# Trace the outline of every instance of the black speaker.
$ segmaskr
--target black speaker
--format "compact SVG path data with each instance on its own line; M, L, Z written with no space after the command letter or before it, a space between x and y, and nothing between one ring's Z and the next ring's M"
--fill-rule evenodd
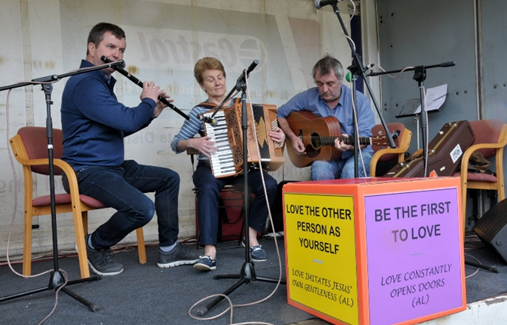
M504 199L496 204L481 217L476 223L473 230L478 236L484 244L499 253L499 254L507 264L507 199Z

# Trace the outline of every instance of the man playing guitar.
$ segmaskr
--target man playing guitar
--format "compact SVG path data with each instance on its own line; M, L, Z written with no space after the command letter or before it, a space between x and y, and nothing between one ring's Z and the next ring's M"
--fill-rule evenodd
M285 104L278 108L277 115L279 125L286 135L288 150L293 152L297 155L304 155L315 154L309 152L310 145L305 145L307 136L300 134L295 126L290 124L290 114L294 112L308 111L319 117L334 121L333 117L337 119L335 128L341 131L341 136L333 138L334 151L340 154L335 154L328 160L317 159L312 161L311 174L311 180L323 180L354 177L354 142L348 141L347 137L354 134L352 90L343 84L344 70L340 62L330 55L326 55L315 64L312 72L316 87L311 88L296 95ZM376 122L367 97L360 92L356 92L358 131L359 137L372 137L371 130ZM373 153L371 146L361 145L362 150L358 160L359 166L359 177L369 176L370 163Z

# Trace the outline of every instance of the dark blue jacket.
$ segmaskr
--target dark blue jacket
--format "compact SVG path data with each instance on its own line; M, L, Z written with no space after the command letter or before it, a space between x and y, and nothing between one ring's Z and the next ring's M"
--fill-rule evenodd
M76 171L89 166L120 166L124 160L124 137L136 132L150 124L152 120L152 116L156 103L152 99L146 98L136 107L127 107L118 101L113 91L116 80L112 76L109 80L103 71L97 70L75 75L66 82L62 98L61 117L63 136L64 155L63 159L71 165ZM79 68L94 67L90 62L83 60Z

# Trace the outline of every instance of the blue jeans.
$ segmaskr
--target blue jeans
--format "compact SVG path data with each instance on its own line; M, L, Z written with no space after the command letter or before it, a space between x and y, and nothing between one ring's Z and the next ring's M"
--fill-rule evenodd
M216 245L218 232L219 220L219 213L218 209L220 193L221 189L226 185L231 185L240 189L244 188L244 180L243 175L221 178L215 178L211 171L210 166L208 161L199 161L196 170L193 175L193 182L197 189L197 210L199 222L199 240L201 245ZM264 232L266 220L268 212L260 170L250 170L248 173L248 186L251 193L255 194L255 198L250 202L248 218L249 227L259 232ZM263 171L270 208L276 198L277 188L277 183L275 179L267 173Z
M170 169L159 167L141 165L132 160L126 160L122 165L115 167L109 167L93 166L84 168L76 173L78 180L80 193L95 198L107 206L117 210L108 221L97 228L92 234L91 240L95 249L106 249L116 244L134 230L147 224L153 217L156 210L158 223L159 241L159 246L169 246L175 243L179 232L178 215L179 175ZM155 203L143 193L155 192ZM68 191L67 179L63 178L64 188Z
M324 161L322 160L314 161L311 167L311 180L325 180L355 178L354 167L354 157L353 155L347 159L342 159L330 161ZM366 171L366 176L364 175L363 166L360 155L358 153L358 177L366 177L369 176L370 168L370 163L373 155L367 151L363 151L362 154Z

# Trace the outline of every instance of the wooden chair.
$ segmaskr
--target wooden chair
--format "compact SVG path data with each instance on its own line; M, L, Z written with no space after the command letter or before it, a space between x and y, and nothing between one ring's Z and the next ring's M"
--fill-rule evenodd
M498 202L502 201L505 197L503 156L504 152L504 148L507 144L507 124L498 119L489 119L485 120L471 121L470 124L475 136L474 144L464 152L461 163L461 170L453 175L461 178L463 226L465 230L466 226L466 217L467 195L468 189L487 190L492 190L497 192ZM478 150L487 158L494 158L494 166L497 175L493 174L474 172L468 172L468 167L470 158L473 152Z
M217 238L219 242L238 240L238 245L241 244L241 241L244 236L245 221L244 216L244 193L242 190L238 189L231 185L226 185L220 192L220 196L218 208L219 212L219 224ZM197 243L199 247L199 223L198 208L197 189L194 189L195 195L195 211L196 233Z
M385 131L382 124L375 125L372 130L373 142L372 148L375 151L370 164L370 176L383 176L381 175L376 175L379 163L387 162L392 160L397 159L397 163L405 161L405 155L411 143L412 132L401 123L396 122L394 123L387 123L387 127L392 135L395 132L399 131L399 135L394 140L396 148L391 148L387 139L381 141L375 140L376 137L381 137L385 136Z
M19 129L17 135L10 139L10 144L16 159L23 167L25 193L24 198L24 236L23 259L23 275L31 275L32 226L32 218L38 216L51 215L51 201L50 194L33 198L33 173L45 175L49 175L49 168L47 136L45 127L24 127ZM69 180L70 194L64 193L55 195L56 214L73 212L76 241L81 277L86 278L90 276L84 238L88 231L88 211L97 209L106 208L102 203L88 196L79 194L78 184L75 172L69 164L59 158L63 156L62 131L58 129L53 129L53 147L54 175L60 175L65 174ZM146 263L146 256L143 229L138 227L137 234L139 261L142 264Z

